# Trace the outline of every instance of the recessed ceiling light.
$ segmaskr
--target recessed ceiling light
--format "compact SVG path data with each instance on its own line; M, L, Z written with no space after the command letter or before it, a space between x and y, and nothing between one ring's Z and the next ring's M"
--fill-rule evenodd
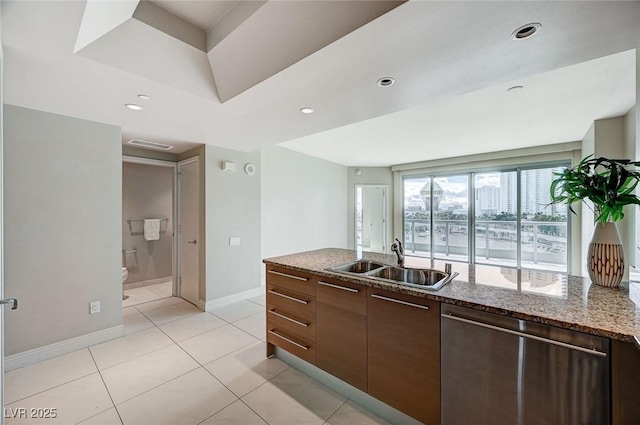
M380 87L387 87L391 86L395 83L395 79L391 77L382 77L384 78L380 78L377 82L377 85Z
M542 25L539 23L528 23L518 28L512 32L511 36L513 40L520 40L528 38L532 36L538 32Z
M516 91L520 90L524 88L522 85L514 85L516 86L509 87L507 90L507 92Z
M136 104L125 104L124 106L128 108L129 109L136 111L140 111L143 110L143 107Z
M304 114L312 114L316 111L312 108L310 107L304 107L300 109L300 112Z
M147 95L143 94L139 94L138 97L139 99L147 101L148 100L150 100L150 97Z

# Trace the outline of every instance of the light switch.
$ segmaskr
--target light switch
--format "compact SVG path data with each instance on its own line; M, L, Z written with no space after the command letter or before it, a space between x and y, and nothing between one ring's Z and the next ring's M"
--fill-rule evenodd
M229 240L229 246L239 246L240 244L240 238L238 237L230 237Z

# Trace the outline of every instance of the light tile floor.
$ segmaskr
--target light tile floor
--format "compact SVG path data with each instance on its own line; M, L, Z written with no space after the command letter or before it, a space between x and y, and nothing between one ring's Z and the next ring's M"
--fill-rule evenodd
M387 424L383 420L278 360L265 358L265 303L264 296L243 301L205 313L180 298L169 298L123 308L123 318L126 336L13 371L5 373L5 416L24 408L56 408L57 418L43 419L5 418L5 424L160 425L266 425L308 424L355 425Z
M130 297L123 301L123 307L128 307L150 302L153 301L172 297L172 282L167 282L163 283L124 290L125 295Z

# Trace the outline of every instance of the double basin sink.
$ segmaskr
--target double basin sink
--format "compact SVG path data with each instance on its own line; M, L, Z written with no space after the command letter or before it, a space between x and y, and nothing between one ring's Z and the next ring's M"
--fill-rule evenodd
M328 270L341 273L364 276L394 283L430 290L438 290L455 278L458 274L457 272L451 273L449 264L446 272L432 269L422 269L406 268L398 266L393 266L375 261L365 260L356 261L329 268Z

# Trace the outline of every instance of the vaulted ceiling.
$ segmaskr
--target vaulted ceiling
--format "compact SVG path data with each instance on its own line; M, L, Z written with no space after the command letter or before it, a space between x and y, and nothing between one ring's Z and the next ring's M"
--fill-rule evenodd
M91 0L85 1L2 1L2 38L5 73L5 103L122 126L124 141L134 138L176 145L175 153L203 143L244 151L280 143L289 148L347 165L384 165L578 140L593 120L626 113L635 103L635 49L639 41L640 2L617 2L295 1L110 1ZM513 41L511 34L517 27L530 22L542 23L541 31L530 39ZM375 81L388 75L396 79L395 85L380 89ZM123 107L127 103L139 103L145 110L134 112ZM301 107L314 107L315 114L301 115ZM523 85L523 89L506 92L513 85ZM151 100L139 100L137 94L147 94Z

